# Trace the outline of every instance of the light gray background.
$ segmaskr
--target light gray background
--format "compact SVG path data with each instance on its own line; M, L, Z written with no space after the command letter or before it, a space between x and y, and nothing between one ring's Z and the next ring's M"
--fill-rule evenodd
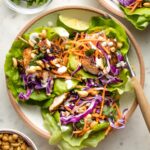
M36 16L34 15L21 15L14 12L10 10L5 6L3 1L0 0L0 129L7 128L11 128L19 130L23 132L33 139L39 150L53 150L57 148L48 145L48 142L37 135L30 129L26 126L22 120L17 114L11 105L7 94L5 81L4 70L4 65L5 57L16 35L23 26L30 20ZM150 137L139 109L138 107L137 109L131 118L125 129L118 131L107 137L104 141L100 143L100 150L150 150ZM145 63L146 73L145 92L147 97L150 99L150 27L144 31L138 31L132 27L129 23L119 18L132 32L135 37L142 48L143 55ZM102 8L96 0L54 0L49 7L49 9L65 5L77 5L92 6L97 8L102 9Z

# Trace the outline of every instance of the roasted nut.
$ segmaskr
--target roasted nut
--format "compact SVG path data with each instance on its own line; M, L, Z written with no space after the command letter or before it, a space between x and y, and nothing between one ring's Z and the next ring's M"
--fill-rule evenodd
M116 48L114 47L112 47L110 48L111 52L115 52L116 50Z
M17 134L13 134L12 137L15 141L16 140L18 139L18 135Z
M11 146L9 150L14 150L13 146L12 148Z
M118 49L122 48L123 44L124 43L118 42L117 43L117 48L120 48Z
M10 136L9 134L8 140L10 143L15 141L14 140L11 134Z
M31 58L33 58L37 55L36 54L32 52L31 54Z
M3 142L2 145L9 145L9 142Z
M46 30L41 30L43 31L39 34L41 38L46 38L47 32Z
M17 147L20 146L20 143L11 143L12 148L13 147Z
M9 150L10 146L8 145L3 145L2 148L2 150Z
M24 139L18 138L18 141L21 145L24 141L22 140Z
M16 68L18 64L17 59L13 57L12 59L13 63L13 66Z
M150 2L146 2L142 5L145 7L150 7Z
M3 136L3 134L0 134L0 140Z
M82 113L85 112L86 108L86 106L82 106L84 107L80 107L77 111L78 113Z
M7 142L8 140L8 136L4 135L2 138L2 141Z
M99 122L93 121L92 121L90 125L91 128L94 128L98 123Z
M46 69L49 69L50 66L47 62L45 65Z
M17 149L15 150L21 150L21 147L17 147Z
M86 117L86 119L91 119L92 117L91 113L90 115L89 113Z
M88 96L88 92L86 91L77 91L77 92L80 97L84 97Z
M31 51L33 52L31 53L38 54L38 50L35 49Z
M41 71L43 69L39 66L29 66L31 67L27 68L26 73L30 74L31 72L31 74L36 72L37 71Z
M26 150L27 148L27 146L24 142L21 146L21 150Z
M98 94L98 91L94 90L88 90L88 93L94 96Z
M35 62L41 67L44 68L45 66L43 62L44 61L39 60Z

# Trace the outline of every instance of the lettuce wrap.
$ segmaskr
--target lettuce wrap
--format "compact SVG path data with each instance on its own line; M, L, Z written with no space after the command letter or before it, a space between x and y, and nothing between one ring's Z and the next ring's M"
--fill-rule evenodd
M67 32L67 28L63 26L58 28L52 27L40 27L35 29L30 32L26 33L20 38L16 39L6 57L5 66L5 72L7 80L7 86L15 98L18 103L24 103L30 105L36 105L40 106L44 122L44 126L50 133L49 144L56 145L62 150L80 150L87 147L96 147L100 141L104 139L111 129L119 129L125 127L125 116L119 111L119 99L122 94L130 89L129 85L129 72L126 66L125 57L129 48L128 38L124 30L120 25L110 18L102 17L92 17L89 26L88 30L80 32L72 33ZM91 39L89 43L79 45L81 40L88 41ZM108 46L107 43L95 38L102 38L108 40ZM33 58L29 54L29 62L27 59L28 53L34 53ZM92 58L91 65L86 63ZM96 58L99 62L99 64L96 62L92 63ZM98 50L98 57L95 58L96 52ZM39 68L36 71L30 68L35 68ZM97 41L92 43L92 38ZM84 106L84 111L82 110L82 106ZM79 52L75 51L79 48ZM86 53L79 53L83 51ZM93 115L97 116L92 118ZM114 45L116 48L114 51Z

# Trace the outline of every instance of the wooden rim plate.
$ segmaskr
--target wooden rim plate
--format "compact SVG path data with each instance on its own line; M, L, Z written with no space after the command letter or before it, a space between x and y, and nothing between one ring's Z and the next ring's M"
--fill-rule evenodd
M121 17L124 18L125 16L121 9L119 8L116 1L118 0L97 0L100 4L108 10L116 15Z
M108 14L100 10L94 8L88 7L72 6L68 6L66 7L62 7L50 10L40 15L28 23L21 31L16 38L29 31L33 28L43 25L49 21L51 21L55 24L58 14L72 14L72 16L80 17L79 16L83 17L90 18L93 16L99 16L103 15L107 16ZM11 93L8 88L8 92L10 99L10 100L14 108L20 116L30 128L31 128L39 135L47 139L50 137L50 134L44 129L43 124L42 117L41 117L39 108L35 106L30 106L18 104L15 99ZM141 50L135 39L129 30L116 19L113 17L109 15L109 16L121 25L123 26L127 33L130 41L131 42L131 46L129 55L132 55L128 58L132 57L131 62L135 67L135 71L140 81L142 86L144 85L145 73L144 64L142 55ZM137 106L137 102L136 102L135 98L131 101L130 98L126 98L126 101L121 101L122 109L125 109L127 106L129 109L126 115L126 116L128 120L135 110ZM129 100L127 103L127 99L129 99Z

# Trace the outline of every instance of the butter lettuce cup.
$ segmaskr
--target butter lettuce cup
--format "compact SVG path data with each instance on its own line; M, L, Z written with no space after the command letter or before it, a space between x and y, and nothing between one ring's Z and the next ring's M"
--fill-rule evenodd
M11 103L23 120L39 135L49 140L50 145L57 145L60 149L65 150L75 149L78 150L89 147L97 147L99 142L103 140L110 132L124 128L128 120L137 106L133 90L130 83L129 71L126 66L125 57L128 53L129 59L132 58L131 62L142 85L144 84L144 64L140 49L132 34L116 19L105 12L89 7L70 6L68 7L63 7L51 10L39 16L26 25L18 35L6 57L5 68L6 80ZM112 138L115 135L111 134Z
M98 0L103 6L113 13L121 17L125 18L134 25L135 28L139 30L143 30L147 28L150 22L150 1L148 0L140 0L142 1L134 0L126 0L128 1L120 0L112 0L114 1L108 0Z

